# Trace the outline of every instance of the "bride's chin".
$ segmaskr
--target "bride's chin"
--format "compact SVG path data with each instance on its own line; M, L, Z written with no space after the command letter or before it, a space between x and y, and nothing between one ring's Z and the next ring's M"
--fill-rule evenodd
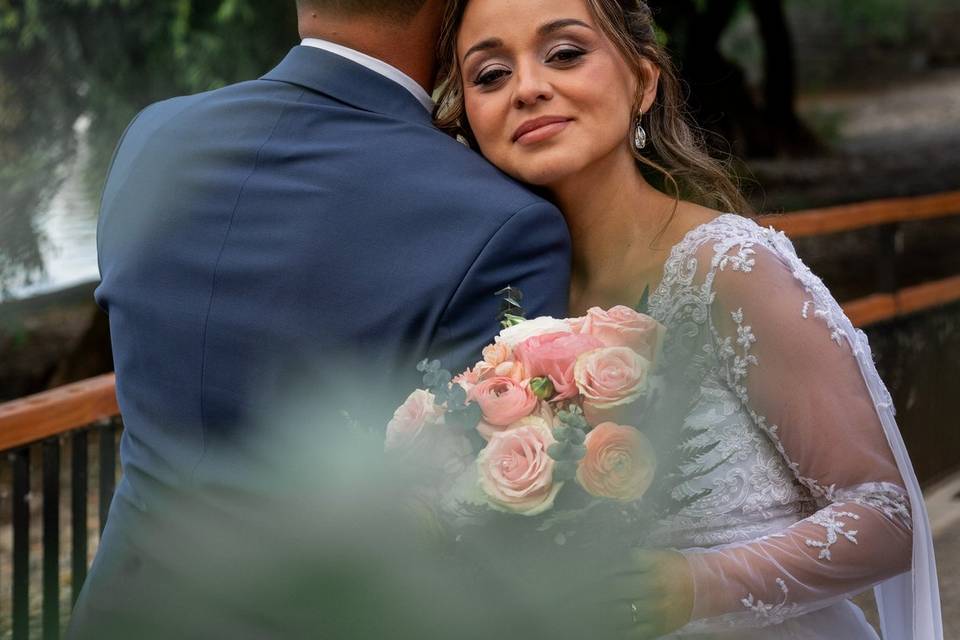
M556 162L554 163L540 163L518 168L513 177L527 184L539 187L549 188L554 185L561 183L572 175L576 171L576 167L571 167L569 163Z

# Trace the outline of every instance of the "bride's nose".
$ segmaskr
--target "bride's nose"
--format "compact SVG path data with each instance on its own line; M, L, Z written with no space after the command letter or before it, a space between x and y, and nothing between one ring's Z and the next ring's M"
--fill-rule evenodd
M553 99L553 89L544 74L534 65L526 65L515 70L516 80L513 99L514 106L518 109L534 105L538 102Z

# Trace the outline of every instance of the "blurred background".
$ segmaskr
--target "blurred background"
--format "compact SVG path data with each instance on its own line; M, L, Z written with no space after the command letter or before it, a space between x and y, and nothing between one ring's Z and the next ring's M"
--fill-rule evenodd
M960 481L960 424L952 403L960 391L960 288L960 112L960 3L951 0L651 0L662 34L689 88L691 111L720 155L730 154L752 203L760 213L798 212L815 220L823 208L892 198L935 196L833 212L834 227L793 235L799 252L842 302L856 302L880 369L896 400L900 425L929 498L937 539L948 637L960 637ZM99 191L115 144L128 121L146 104L174 95L202 91L261 75L275 65L297 40L293 0L0 0L0 403L112 371L107 319L94 305L91 294L98 278L95 238ZM17 497L15 459L0 462L0 639L12 633L9 556L15 552L10 522ZM97 486L111 483L102 473L90 484L91 554L96 544ZM910 288L919 305L899 305L900 312L878 313L881 303ZM39 471L27 479L27 495L43 493ZM40 616L40 588L31 591L29 608ZM896 222L889 213L922 211L925 215ZM839 229L834 222L843 216L865 222ZM38 551L28 567L35 578L41 570ZM99 467L98 447L90 461L90 472ZM41 545L39 527L34 527L30 538ZM64 492L73 486L64 469ZM36 450L26 458L40 464Z

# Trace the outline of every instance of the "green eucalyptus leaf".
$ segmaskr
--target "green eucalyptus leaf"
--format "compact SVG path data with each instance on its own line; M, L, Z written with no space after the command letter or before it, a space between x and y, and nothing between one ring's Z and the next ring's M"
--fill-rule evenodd
M571 445L567 442L557 442L550 445L547 450L548 455L556 461L565 461L571 456Z

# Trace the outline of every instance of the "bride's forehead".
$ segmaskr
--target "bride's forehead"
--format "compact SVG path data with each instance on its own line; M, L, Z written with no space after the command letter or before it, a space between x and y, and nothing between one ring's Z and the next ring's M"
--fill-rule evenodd
M461 27L461 36L471 35L481 37L496 36L509 33L532 33L545 24L561 19L577 19L592 25L593 19L586 0L470 0L466 7Z

